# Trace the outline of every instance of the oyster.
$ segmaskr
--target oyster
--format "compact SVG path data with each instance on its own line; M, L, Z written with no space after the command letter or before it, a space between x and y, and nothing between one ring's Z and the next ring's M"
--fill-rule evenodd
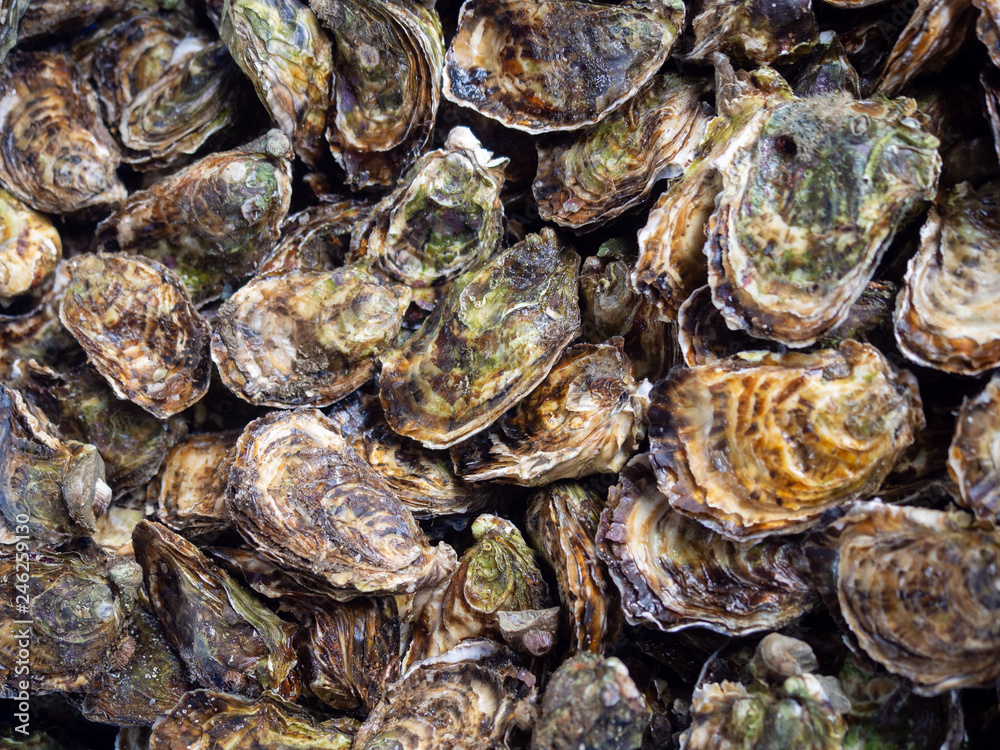
M307 165L316 165L325 151L323 140L332 83L332 44L312 11L300 0L226 0L218 24L219 33L236 62L251 81L273 120L292 142L296 153Z
M259 267L259 275L297 270L330 271L343 265L347 256L352 232L356 223L362 220L371 206L364 201L336 200L311 207L287 217L282 225L282 238Z
M249 424L238 442L230 481L229 512L239 531L265 560L316 575L341 592L341 598L411 592L439 583L455 569L455 553L446 543L432 549L408 510L400 504L386 484L349 446L334 423L314 409L300 409L292 411L272 413Z
M948 453L948 466L949 474L959 487L962 505L971 509L980 523L990 528L996 527L1000 510L1000 420L1000 379L995 376L975 398L965 400L957 418L954 436Z
M659 491L647 457L643 454L621 472L618 485L612 487L597 535L597 550L622 594L622 608L628 622L673 631L698 625L727 635L740 635L783 627L810 609L815 600L805 566L800 563L797 546L777 538L766 539L754 545L738 545L674 511L667 496Z
M141 565L152 608L161 621L171 644L179 655L193 683L249 697L258 697L265 691L271 691L288 700L294 700L299 694L300 684L293 670L297 662L291 641L298 627L278 618L241 585L209 561L194 545L161 524L143 521L134 528L133 545L137 562Z
M691 20L696 42L686 58L695 61L711 62L714 53L721 52L739 61L759 65L791 62L807 54L817 42L818 31L810 0L739 0L735 2L724 0L705 0L701 4L701 11Z
M114 140L99 117L97 97L74 63L66 55L50 52L28 52L19 50L10 54L0 69L0 130L7 135L0 146L0 183L8 192L34 209L48 213L78 215L106 211L126 199L126 190L116 172L121 156Z
M178 704L160 717L154 725L148 750L188 750L196 747L202 750L222 750L235 747L292 748L299 750L351 750L351 737L329 723L319 724L308 713L271 697L252 701L241 697L208 690L197 690L185 694Z
M400 623L393 599L358 598L350 602L330 604L323 609L314 611L306 642L302 650L307 656L308 684L313 693L326 704L338 710L362 709L369 712L379 700L387 685L398 680L400 663Z
M71 279L60 304L60 319L66 328L86 351L90 362L107 381L118 397L130 400L158 418L164 419L181 411L197 401L207 392L210 373L208 324L194 309L187 291L176 274L158 262L141 257L101 254L76 256L70 262Z
M502 611L515 612L541 609L547 604L548 590L535 561L534 553L513 524L494 515L482 514L471 526L476 543L466 551L449 581L435 589L417 592L413 605L413 634L406 664L449 651L463 641L476 638L501 638L496 616ZM551 633L537 632L536 637L552 645Z
M627 2L619 6L566 0L466 0L460 12L458 29L444 60L444 94L448 99L501 122L505 126L534 133L574 129L597 122L629 98L654 75L667 58L683 26L685 11L682 0L656 0L652 2Z
M813 343L845 319L853 303L859 298L898 227L920 203L933 197L941 165L937 139L919 129L913 100L855 102L843 93L782 103L768 116L755 143L742 150L722 176L723 188L708 226L709 279L715 305L722 311L730 328L799 348Z
M895 318L895 335L901 351L914 362L957 374L975 375L996 367L1000 362L1000 290L995 287L994 278L1000 267L1000 182L994 180L976 190L966 183L956 186L939 205L932 208L920 235L920 249L908 264L904 286L897 299Z
M977 35L986 48L994 65L1000 67L1000 0L972 0L972 5L979 10L976 26Z
M794 94L799 97L831 94L835 92L846 92L856 99L861 99L860 79L847 56L843 45L835 33L830 30L819 33L817 44L804 62L803 66L794 83Z
M97 518L111 501L111 489L105 484L104 463L94 446L74 441L64 441L59 438L53 425L30 410L18 392L0 383L0 544L9 545L27 542L56 546L77 537L93 534L97 528Z
M638 205L648 197L657 181L681 175L693 158L710 118L701 99L707 88L704 81L663 73L654 78L622 106L594 125L575 133L571 139L554 139L538 144L538 169L532 189L542 219L572 228L595 227L607 222Z
M54 271L62 255L62 243L58 232L48 219L0 188L0 310L19 295L38 292L42 284Z
M634 379L631 363L623 352L623 339L615 338L607 344L581 344L569 347L537 388L508 411L488 429L450 448L456 474L469 481L499 480L527 486L536 486L567 478L577 478L592 474L618 472L633 453L644 435L644 419L648 401L648 383L640 387Z
M85 28L101 18L122 8L127 0L88 0L84 3L77 0L32 0L27 11L22 18L18 30L19 41L45 36L52 36L76 31Z
M141 572L134 562L120 558L71 552L57 553L26 552L19 547L17 553L0 557L0 697L11 698L20 692L41 693L59 690L70 691L82 689L110 659L120 658L127 649L127 630L141 584ZM30 668L26 673L22 666L30 659Z
M356 227L351 239L351 260L369 262L377 274L393 282L413 287L417 304L430 309L435 301L434 292L424 288L440 287L466 271L477 269L498 249L503 236L504 212L500 197L506 159L494 159L467 128L461 126L450 131L443 148L420 157L395 190L380 201Z
M383 284L361 267L349 267L333 271L291 271L281 274L256 277L224 303L218 311L218 323L212 337L212 355L224 384L240 398L257 405L284 407L329 405L350 394L373 376L377 356L394 344L411 297L408 288Z
M621 609L617 592L604 564L599 558L595 539L604 503L593 491L576 482L559 482L537 491L529 504L526 519L527 530L532 543L555 573L561 602L568 615L570 650L602 654L614 641L621 625Z
M649 723L649 711L641 693L631 678L625 665L615 657L604 659L591 654L579 654L565 661L552 676L546 689L541 706L541 714L532 734L530 750L638 750L642 745L643 735Z
M21 19L27 10L31 0L5 0L0 5L0 64L4 61L8 53L13 49L17 42L18 28Z
M134 527L145 518L145 509L112 504L97 520L97 530L92 536L93 541L107 553L116 556L133 558L132 539Z
M837 350L781 354L747 352L709 365L674 370L652 390L649 413L650 457L660 488L674 509L697 519L713 530L741 542L772 534L790 534L814 525L825 510L874 493L925 422L915 377L895 368L872 346L846 340Z
M327 138L334 156L347 173L347 183L354 188L379 185L391 186L429 145L439 104L441 87L440 72L444 56L443 32L437 13L426 6L401 0L309 0L312 8L334 39L334 108L328 119Z
M400 349L384 357L380 383L380 396L388 424L396 431L431 448L446 448L484 429L542 382L568 343L579 334L578 280L579 256L547 228L492 258L485 266L460 276L416 334Z
M506 738L513 729L518 708L533 699L534 676L519 666L513 652L489 640L474 640L463 643L445 654L419 662L409 669L397 683L390 685L355 737L353 750L375 750L392 747L398 750L417 750L421 748L448 748L452 750L500 750L507 747Z
M225 494L231 466L235 457L235 447L240 431L218 433L207 433L191 436L170 450L158 475L149 483L146 498L149 505L155 507L158 520L179 533L194 536L228 529L230 525L227 511Z
M919 695L937 695L956 688L991 684L1000 676L1000 622L995 584L1000 556L1000 534L969 528L971 520L965 513L948 513L921 508L890 506L877 500L857 504L823 531L822 541L836 552L835 591L840 613L864 652L891 672L912 680Z
M142 255L166 264L179 275L195 304L200 305L221 295L225 289L248 278L278 239L280 225L289 209L291 190L290 142L279 130L271 131L239 149L212 154L130 196L119 209L98 226L98 236L106 250Z

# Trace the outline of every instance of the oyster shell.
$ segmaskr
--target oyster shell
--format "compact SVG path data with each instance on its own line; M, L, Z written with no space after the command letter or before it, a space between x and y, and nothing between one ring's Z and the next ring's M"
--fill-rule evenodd
M503 237L504 211L500 198L507 159L493 157L466 127L458 127L450 132L442 149L430 152L419 158L394 191L381 200L363 220L358 223L352 236L350 260L369 263L377 274L392 282L412 287L418 304L431 310L436 294L424 288L440 287L465 272L479 267L497 250Z
M576 482L559 482L539 490L533 496L527 510L526 525L531 542L555 573L561 602L568 615L570 651L602 653L616 640L621 622L621 609L617 591L603 563L599 558L595 539L604 503L593 491Z
M17 42L18 28L21 19L27 10L31 0L4 0L0 5L0 64L4 61L7 55L15 46Z
M1000 365L1000 314L997 309L1000 294L992 281L1000 266L1000 182L993 181L976 190L965 182L951 191L939 206L932 207L920 235L920 250L909 262L903 288L898 296L895 315L895 335L901 351L913 362L958 374L975 375Z
M925 422L916 380L909 372L897 370L872 346L847 340L837 350L781 354L747 352L712 364L673 371L652 390L649 414L650 457L660 487L672 507L731 539L747 542L770 534L790 534L815 524L825 510L874 493Z
M295 411L272 413L249 424L237 444L235 461L231 475L228 509L239 531L264 559L320 577L341 593L341 598L411 592L439 583L455 569L455 553L446 543L432 549L411 515L382 480L347 443L334 423L314 409L299 409Z
M978 396L965 400L956 420L955 431L948 454L948 470L951 477L958 484L962 505L972 510L980 523L989 528L996 528L1000 509L1000 424L1000 379L995 375Z
M627 2L619 6L567 0L466 0L460 11L458 29L444 60L444 94L448 99L501 122L505 126L533 133L575 129L600 121L650 80L667 58L684 24L685 10L682 0L656 0L652 2Z
M517 709L534 698L534 676L519 666L513 652L489 640L473 640L464 643L444 654L419 662L409 669L398 682L390 685L355 737L353 750L374 750L391 747L401 750L416 750L420 748L449 748L453 750L500 750L507 747L506 738L513 729Z
M18 30L18 38L21 42L39 37L60 35L85 28L101 18L122 8L127 0L88 0L84 3L77 0L32 0L27 11L22 18Z
M133 543L136 560L141 566L151 605L162 624L171 644L179 655L193 683L249 697L258 697L265 691L271 691L288 700L294 700L299 694L300 684L294 670L297 660L291 643L297 627L278 618L241 585L209 561L194 545L160 524L142 520L134 529Z
M222 750L235 747L295 748L299 750L351 750L351 737L329 723L320 724L307 713L270 696L252 701L241 697L208 690L197 690L185 694L178 704L160 717L154 725L148 750L188 750L196 747L202 750Z
M279 227L289 209L291 190L290 142L279 130L272 131L238 149L212 154L130 196L119 209L98 226L98 236L106 250L142 255L161 262L176 271L196 304L201 304L218 297L225 289L248 278L279 237Z
M121 156L114 140L99 117L97 97L74 63L65 55L52 52L28 52L19 50L10 54L0 68L0 130L7 135L0 147L0 182L8 192L34 209L48 213L77 215L99 213L114 207L126 198L126 190L116 172Z
M234 394L253 404L288 408L307 405L326 406L350 394L373 376L378 355L394 344L411 297L408 288L383 284L361 267L349 267L333 271L290 271L279 275L258 276L239 290L220 307L212 341L212 355L224 383Z
M898 227L921 202L933 198L941 165L937 139L919 129L913 100L855 102L843 93L788 102L777 107L766 120L755 143L742 151L722 174L723 188L708 226L709 279L715 303L731 328L798 347L810 345L845 319L853 303L859 298Z
M126 650L127 630L141 584L141 572L134 562L126 559L72 552L55 553L29 552L19 548L16 555L0 556L0 697L12 698L27 686L28 692L74 691L83 688L106 663ZM16 671L18 659L31 661L28 674Z
M672 510L669 498L659 490L647 457L644 453L621 472L618 485L609 490L607 509L603 512L596 538L598 554L606 564L621 593L623 613L631 624L658 628L669 632L696 626L735 636L782 627L798 618L815 603L807 571L799 558L797 546L775 537L754 544L741 546Z
M835 590L840 613L864 652L884 667L913 681L918 695L937 695L956 688L991 684L1000 676L1000 622L995 584L1000 553L1000 536L996 533L969 528L971 520L966 514L887 505L879 501L859 503L823 531L823 542L836 551Z
M538 171L531 188L542 219L573 228L596 227L613 219L644 201L660 179L680 176L693 158L710 118L701 99L707 88L705 81L662 73L652 79L627 102L596 124L575 133L571 140L555 139L538 143Z
M62 243L58 232L49 220L0 188L0 310L19 295L38 292L42 284L55 269L62 256Z
M579 256L547 228L492 258L485 266L460 276L416 334L400 349L384 357L380 383L380 397L388 423L396 431L431 448L446 448L484 429L537 386L546 376L568 343L579 334L578 280Z
M498 480L526 486L537 486L559 480L619 471L634 452L644 436L644 423L649 385L640 386L634 379L631 363L623 352L623 339L615 338L607 344L579 344L567 348L540 385L497 420L491 427L452 447L451 454L457 474L468 481Z
M972 0L972 5L980 11L976 23L977 36L985 46L994 65L1000 67L1000 2L996 0Z
M112 505L97 519L97 530L92 536L93 541L107 553L116 556L134 558L134 553L132 547L132 536L134 528L145 516L145 509L116 505Z
M251 81L272 119L292 142L296 153L307 165L316 165L325 151L323 140L332 83L332 43L312 11L300 0L226 0L218 24L219 33L236 62Z
M579 654L566 660L552 676L546 688L541 705L541 713L532 735L530 750L639 750L650 718L646 702L630 676L627 667L615 657L605 659L591 654Z
M714 53L721 52L740 62L762 65L791 62L807 54L817 42L818 31L810 0L739 0L735 2L723 0L705 0L700 4L701 10L691 21L695 39L694 47L685 57L694 61L711 62Z
M195 310L187 291L176 274L158 262L141 257L102 254L77 256L69 262L71 279L60 304L60 320L87 353L88 359L107 381L118 397L128 399L160 419L164 419L183 410L200 399L208 390L210 369L208 325Z
M860 77L848 58L843 45L835 33L831 31L824 31L819 34L817 43L808 57L804 60L802 69L794 81L794 94L802 98L818 95L827 95L836 92L846 92L856 99L861 99Z
M311 207L287 217L282 225L281 239L257 270L259 275L297 270L330 271L344 265L355 224L363 219L371 207L366 201L336 200Z

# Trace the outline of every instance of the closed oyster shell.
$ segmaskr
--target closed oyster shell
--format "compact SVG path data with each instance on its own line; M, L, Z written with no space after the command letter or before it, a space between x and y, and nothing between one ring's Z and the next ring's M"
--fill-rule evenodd
M908 265L903 288L898 296L895 315L895 335L901 351L915 363L958 374L973 375L984 372L1000 364L1000 292L993 281L1000 268L1000 182L993 181L976 190L966 183L957 186L940 205L932 208L920 233L920 248Z
M358 200L336 200L308 208L287 217L282 225L281 239L260 266L258 275L298 270L329 271L344 265L355 224L364 218L371 207L367 202Z
M458 30L445 57L444 94L448 99L501 122L505 126L533 133L575 129L598 122L647 83L667 58L683 26L685 11L682 0L655 0L651 2L627 2L619 6L564 0L466 0L460 12Z
M178 704L159 718L153 728L148 750L188 750L195 747L205 750L222 750L237 747L295 748L299 750L351 750L351 737L333 725L317 723L308 713L270 696L255 700L208 690L197 690L185 694Z
M1000 676L1000 622L995 583L1000 563L1000 534L969 528L971 519L963 513L948 513L922 508L891 506L878 501L859 503L823 531L823 543L836 551L835 588L840 613L864 652L891 672L905 676L915 683L915 691L922 695L937 695L953 689L991 684Z
M400 349L383 358L380 397L388 423L395 430L432 448L446 448L485 428L542 382L568 343L578 335L580 329L578 291L579 256L547 228L492 258L485 266L460 276L416 334Z
M312 11L300 0L226 0L218 25L220 36L243 71L251 81L274 122L292 142L297 155L308 165L316 165L325 151L323 140L332 83L332 43Z
M710 118L700 97L707 88L705 81L663 73L654 78L622 106L594 125L575 133L572 140L556 139L538 144L538 171L531 188L542 219L572 228L595 227L605 223L638 205L648 197L657 181L681 175L693 158Z
M60 306L60 320L87 353L89 361L107 381L118 397L130 400L155 416L164 419L183 410L200 399L208 390L210 369L208 324L196 311L186 290L176 274L158 262L141 257L101 254L77 256L70 261L71 278Z
M711 62L714 53L721 52L739 61L759 65L791 62L808 53L817 42L818 31L810 0L738 0L734 2L723 0L703 0L701 10L691 21L696 43L686 58L695 61Z
M62 243L58 232L49 220L4 190L0 189L0 309L18 295L37 292L48 276L53 273L62 256Z
M951 477L958 484L962 505L972 510L980 523L990 528L996 527L1000 510L1000 425L1000 379L995 375L978 396L964 400L956 421L955 431L948 454L948 470Z
M241 282L251 275L279 237L279 228L289 208L291 195L291 150L289 140L277 129L238 149L212 154L157 182L151 188L133 193L119 209L98 226L98 236L106 249L142 255L168 265L179 275L194 302L199 305L220 296L226 287Z
M67 56L58 53L16 51L8 56L0 69L0 128L6 135L0 149L0 182L12 195L35 209L46 213L79 215L105 212L126 198L126 190L116 172L122 158L115 142L100 118L97 97L77 67Z
M811 608L815 600L805 567L800 562L797 546L777 538L765 539L753 545L740 545L671 509L669 498L659 491L647 457L644 453L621 472L618 484L611 488L597 535L597 549L621 593L623 614L632 625L644 625L670 632L696 626L735 636L783 627Z
M808 346L843 321L869 281L897 229L921 201L933 198L941 165L937 138L919 130L912 99L855 102L842 93L788 102L776 108L766 120L755 143L741 151L723 177L723 189L708 226L709 279L715 303L734 330L745 330L755 337L772 339L794 347Z
M693 517L715 531L737 541L750 541L767 535L793 533L812 526L827 509L874 493L925 422L915 378L909 372L897 370L872 346L846 340L837 350L782 354L747 352L710 365L676 369L652 390L649 413L650 457L660 487L674 509Z
M519 666L514 654L506 648L489 640L471 640L444 654L417 663L397 682L388 688L355 737L354 750L374 750L391 747L401 750L417 750L421 748L447 748L451 750L502 750L507 747L506 739L514 727L515 713L520 706L534 699L534 676Z
M486 430L451 448L456 474L469 481L497 480L527 486L537 486L559 480L619 471L635 451L644 436L644 422L649 384L641 386L634 379L631 363L623 352L623 339L615 338L607 344L580 344L567 348L539 386Z
M249 424L237 444L237 455L231 474L228 507L237 529L262 557L285 567L310 573L324 579L347 600L363 594L372 595L407 593L442 582L456 567L455 553L446 543L432 549L411 515L382 480L347 443L334 423L314 409L299 409L294 411L273 413Z
M152 608L162 623L171 644L179 655L193 683L248 697L257 697L267 690L289 700L294 700L299 695L300 683L293 670L297 660L291 643L297 627L278 618L248 591L201 553L194 545L161 524L143 520L134 529L133 546L137 562L142 566L144 580Z
M616 639L621 623L621 609L617 591L603 562L599 559L596 538L604 503L593 491L576 482L559 482L537 491L528 506L526 523L531 542L555 573L561 602L568 615L570 650L602 654Z
M212 337L212 355L224 383L236 395L252 404L289 408L299 406L327 406L350 394L374 375L377 356L394 344L411 297L408 288L384 284L361 267L349 267L333 271L291 271L281 274L256 277L227 300L218 310L218 321Z

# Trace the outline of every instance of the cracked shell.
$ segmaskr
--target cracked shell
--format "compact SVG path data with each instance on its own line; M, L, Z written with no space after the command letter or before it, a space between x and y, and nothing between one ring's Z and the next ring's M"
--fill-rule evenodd
M580 332L578 281L580 258L574 250L561 242L551 229L546 228L491 259L486 265L459 277L431 315L403 347L384 358L380 382L380 399L391 428L432 448L446 448L484 429L543 381L565 348Z
M962 505L972 510L980 523L990 528L996 527L1000 510L1000 379L995 375L978 396L964 400L956 421L955 431L948 454L948 470L952 479L958 483Z
M347 600L360 595L382 595L412 592L441 582L456 568L455 550L443 543L432 549L411 515L385 483L349 445L335 424L313 408L275 413L249 423L240 439L229 485L228 509L240 533L266 560L323 578Z
M256 277L230 297L218 310L218 320L212 338L212 356L224 384L236 395L252 404L288 408L299 406L327 406L349 395L374 375L378 355L393 346L411 297L408 288L383 284L363 268L349 267L332 271L290 271L282 274Z
M71 278L60 305L60 320L86 352L90 362L106 380L119 398L128 399L160 419L164 419L183 410L200 399L208 390L211 363L209 352L210 334L207 322L196 312L187 291L176 274L158 262L141 257L102 254L75 256L69 264Z
M875 347L846 340L838 349L804 353L746 352L710 365L676 369L652 390L649 413L650 457L659 485L672 507L731 539L747 542L770 534L791 534L814 525L825 510L874 493L925 422L916 380L907 370L896 370Z
M62 256L61 236L46 216L38 213L4 190L0 189L0 310L19 295L38 292L45 281L55 270Z
M1000 364L1000 293L995 284L1000 265L1000 182L992 181L975 190L966 182L953 189L941 205L932 208L921 231L919 251L909 262L903 288L898 296L894 320L896 340L901 350L910 360L922 365L961 375L978 375Z
M647 83L667 58L683 26L685 11L682 0L655 0L627 2L619 6L564 0L466 0L460 11L458 29L445 58L444 93L448 99L501 122L505 126L533 133L575 129L598 122Z
M701 11L691 20L695 37L694 48L685 57L693 61L711 62L713 53L720 52L732 56L735 60L756 65L786 64L795 61L809 52L818 41L818 29L811 7L811 0L704 0Z

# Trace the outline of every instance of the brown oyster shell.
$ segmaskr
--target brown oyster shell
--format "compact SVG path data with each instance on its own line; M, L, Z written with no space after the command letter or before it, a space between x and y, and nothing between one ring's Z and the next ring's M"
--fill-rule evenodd
M810 0L705 0L700 4L701 10L692 20L692 27L695 37L694 48L684 57L694 61L711 62L714 53L721 52L740 62L762 65L791 62L807 53L817 43L818 31Z
M432 549L408 510L396 498L383 480L355 453L332 421L314 409L272 413L247 425L237 445L237 455L231 474L228 507L237 529L264 559L323 578L346 600L361 595L407 593L436 584L448 576L457 564L454 551L446 543Z
M0 309L18 295L38 292L48 276L53 273L62 256L62 245L59 233L46 217L36 212L7 192L0 188Z
M359 200L342 200L338 199L305 209L286 218L282 225L281 239L257 270L259 275L297 270L331 271L343 265L347 256L353 230L356 223L362 220L371 208L369 203Z
M211 362L209 356L209 331L207 323L195 310L190 297L176 274L158 262L141 257L100 254L78 256L69 261L71 278L60 306L60 319L66 328L86 351L90 362L105 378L118 397L128 399L159 418L164 419L183 410L200 399L208 390Z
M88 0L84 3L77 0L32 0L18 27L18 37L20 41L42 37L61 35L83 29L103 17L119 10L127 0Z
M989 528L996 528L1000 509L1000 430L1000 381L995 375L980 394L964 401L956 420L955 430L948 454L948 473L958 485L962 504L973 511L980 523Z
M996 0L972 0L972 5L980 11L976 24L977 36L986 47L994 66L1000 66L1000 3Z
M821 350L810 354L746 352L710 365L676 369L652 390L649 414L650 457L660 487L674 509L697 519L711 529L737 541L750 541L767 535L795 533L815 524L825 510L874 493L925 422L915 378L909 372L897 370L872 346L847 340L837 350Z

